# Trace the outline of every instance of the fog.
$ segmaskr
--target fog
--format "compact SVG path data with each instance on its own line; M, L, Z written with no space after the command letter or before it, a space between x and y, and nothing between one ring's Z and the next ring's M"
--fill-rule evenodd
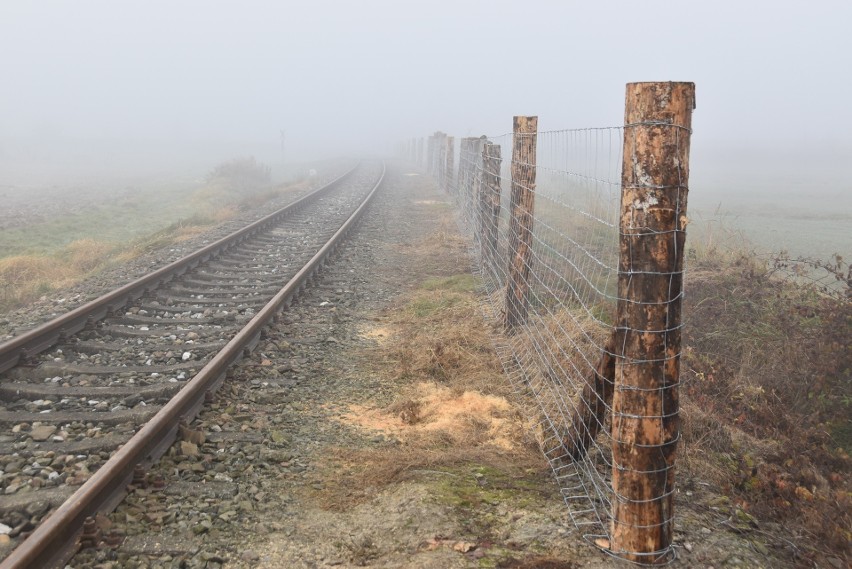
M279 169L281 163L344 155L390 154L396 141L441 130L460 136L505 133L514 114L538 114L541 130L622 124L624 84L631 81L694 80L697 92L692 155L692 187L703 189L695 198L709 202L745 192L808 194L849 202L852 110L850 69L852 5L849 1L798 2L466 1L216 1L204 0L125 2L101 0L19 2L8 0L0 4L0 184L5 187L68 183L72 181L204 172L220 160L251 155Z

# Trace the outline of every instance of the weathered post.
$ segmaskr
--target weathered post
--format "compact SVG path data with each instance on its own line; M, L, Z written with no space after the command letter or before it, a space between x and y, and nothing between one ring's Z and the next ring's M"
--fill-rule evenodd
M437 174L436 178L438 182L439 187L444 188L445 186L446 163L447 157L447 143L446 136L444 133L440 133L436 142L437 146L437 165L436 163Z
M444 134L440 131L436 131L429 139L427 162L427 172L437 180L440 182L441 170L440 164L444 158L443 147L443 138Z
M480 226L479 233L482 239L483 257L490 270L497 258L498 231L501 203L501 180L500 171L502 159L500 146L485 140L482 146L482 153L483 175L480 197Z
M451 185L451 181L454 169L454 137L450 136L446 136L446 143L445 148L446 154L444 182L444 189L448 192L452 189Z
M482 156L481 149L487 137L483 136L481 137L472 137L468 139L469 142L467 154L467 181L465 191L465 206L470 218L469 223L473 229L478 229L481 225L480 217L481 211L479 205L481 197L483 193ZM481 234L475 233L477 244L481 246Z
M456 186L461 196L464 195L465 186L467 185L468 153L470 138L466 137L460 138L460 150Z
M432 141L431 173L440 187L441 184L442 164L445 158L444 151L443 133L437 131L433 134Z
M620 251L616 329L623 337L616 349L612 423L612 469L613 501L610 550L628 560L652 564L665 562L672 544L675 447L679 437L678 400L683 264L688 186L691 118L695 100L694 83L655 82L627 84L624 134L620 223Z
M510 211L510 225L508 259L509 260L505 320L505 326L510 331L527 321L530 265L532 258L533 217L536 167L537 116L515 116L513 123L513 145L511 171L512 177Z

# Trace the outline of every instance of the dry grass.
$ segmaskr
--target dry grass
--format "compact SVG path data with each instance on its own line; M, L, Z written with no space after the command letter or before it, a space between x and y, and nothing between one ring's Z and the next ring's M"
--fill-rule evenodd
M849 418L852 378L852 303L839 297L831 297L800 283L773 277L771 268L748 253L730 251L719 257L709 256L705 262L696 258L688 276L685 312L688 318L683 365L683 424L682 467L696 479L714 482L742 509L761 520L779 522L791 533L805 560L819 563L827 552L849 561L852 550L852 497L849 474L852 469L852 430Z
M91 239L85 239L72 242L61 252L52 256L20 255L0 259L0 310L9 309L26 304L56 289L71 285L103 264L110 256L113 249L112 245Z
M17 255L0 259L0 313L16 309L64 287L69 287L110 266L131 261L141 255L188 240L215 225L233 218L239 211L254 208L285 195L305 189L307 182L303 181L296 184L253 193L247 196L230 192L214 184L209 184L194 193L190 199L196 214L150 234L125 242L109 242L91 238L79 239L50 254L37 254Z
M509 390L480 313L474 291L474 282L469 275L454 275L449 277L429 279L396 310L391 311L389 321L383 323L381 335L364 331L364 335L382 338L377 355L384 363L377 372L400 387L397 397L387 405L371 407L352 407L343 420L348 424L371 433L382 433L397 444L352 451L339 449L328 456L342 478L341 483L321 491L320 502L329 509L342 510L364 500L387 485L413 478L427 471L451 476L454 468L471 464L496 469L511 476L528 476L528 471L518 465L535 465L544 471L546 466L524 418L506 398Z

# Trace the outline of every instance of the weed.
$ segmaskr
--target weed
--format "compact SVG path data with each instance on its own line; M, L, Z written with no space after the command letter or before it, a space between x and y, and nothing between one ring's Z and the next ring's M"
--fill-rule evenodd
M368 566L372 560L376 559L379 555L379 551L373 540L368 535L360 538L356 538L350 534L350 543L343 542L343 546L350 552L350 561L357 566Z
M305 183L269 190L247 191L255 186L235 184L241 191L229 190L213 181L193 193L190 198L175 204L171 198L150 204L134 196L115 206L103 206L58 219L51 219L3 233L4 246L0 250L0 313L26 305L55 290L69 286L115 263L128 262L142 254L149 253L193 237L208 228L231 218L240 210L258 206L292 191L304 189ZM262 179L263 167L255 163L237 161L222 170L258 167ZM146 199L156 200L162 197L153 191ZM151 232L151 227L161 227Z
M551 485L537 484L528 490L522 482L529 474L529 465L536 465L546 479L546 465L523 419L504 397L511 388L502 380L500 364L494 352L474 294L477 284L469 275L451 275L444 278L431 278L409 296L401 309L390 311L388 340L376 348L387 365L380 371L400 386L396 400L383 407L353 409L347 421L362 428L382 431L398 444L344 452L330 452L329 456L344 482L323 490L319 500L327 509L344 510L368 497L370 493L351 493L350 488L379 489L391 484L434 473L438 476L434 491L454 506L469 508L485 499L490 501L527 499ZM430 310L417 310L426 305Z
M778 521L802 538L797 544L815 560L825 548L843 557L851 554L852 500L850 496L849 396L852 379L852 304L845 293L837 293L802 278L777 278L789 259L767 263L747 252L729 252L720 257L696 258L688 277L685 310L688 320L684 341L683 466L694 476L711 480L733 497L741 509L758 518ZM845 268L832 263L835 276L846 277ZM811 267L825 269L825 265L811 263Z

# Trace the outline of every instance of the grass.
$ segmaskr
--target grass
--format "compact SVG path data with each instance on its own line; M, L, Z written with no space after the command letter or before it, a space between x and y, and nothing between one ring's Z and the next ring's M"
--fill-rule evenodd
M208 184L193 192L155 191L128 198L116 204L102 204L78 213L2 232L0 251L0 313L14 310L56 290L71 286L102 270L190 238L217 224L234 217L239 211L257 207L284 194L304 188L305 182L264 190L245 195L236 193L219 184Z
M831 556L849 563L852 552L852 491L850 486L852 421L852 309L849 266L839 258L829 262L758 255L743 233L714 221L691 229L687 247L687 278L684 311L687 326L683 345L681 407L683 443L679 447L678 470L681 481L708 483L729 498L731 516L749 516L784 529L784 537L778 540L779 550L786 549L785 538L796 544L794 564L823 566ZM612 316L595 291L583 284L581 273L562 261L560 251L579 264L584 262L584 249L612 268L618 261L607 261L617 249L617 235L605 225L550 198L557 193L546 182L539 186L548 199L536 201L536 269L544 280L549 268L560 277L547 281L556 294L545 291L529 303L542 320L534 321L543 332L550 326L574 332L599 330L593 322L583 322L570 293L559 297L561 278L577 285L583 303L592 305L592 317L611 324ZM571 362L584 366L570 346L584 343L560 333L553 342L539 339L542 367L572 369ZM572 188L571 203L588 212L609 212L608 203L589 198L582 187ZM594 286L613 295L615 279L591 265L592 269L582 268Z
M801 551L801 561L821 563L830 554L848 561L852 552L852 496L848 472L852 471L850 428L852 369L852 303L841 295L831 295L798 279L780 278L774 267L745 250L725 248L692 255L684 311L688 319L684 340L682 417L683 423L682 468L694 477L712 482L733 499L733 505L758 519L783 524Z
M425 472L435 475L433 494L436 500L457 509L475 510L480 501L540 499L541 487L557 490L545 484L528 484L530 467L544 480L548 476L545 463L524 419L506 400L510 387L502 380L500 364L492 350L488 331L483 324L476 295L477 283L469 273L427 278L390 316L388 340L378 347L380 360L385 362L379 373L398 386L397 396L388 404L373 408L352 410L351 422L359 427L380 431L400 444L343 452L332 452L335 461L347 456L345 463L335 466L343 472L341 483L324 489L320 501L329 509L344 510L369 498L370 494L392 484L423 477ZM493 484L485 491L478 482L484 475ZM369 488L372 492L352 495L350 488Z

